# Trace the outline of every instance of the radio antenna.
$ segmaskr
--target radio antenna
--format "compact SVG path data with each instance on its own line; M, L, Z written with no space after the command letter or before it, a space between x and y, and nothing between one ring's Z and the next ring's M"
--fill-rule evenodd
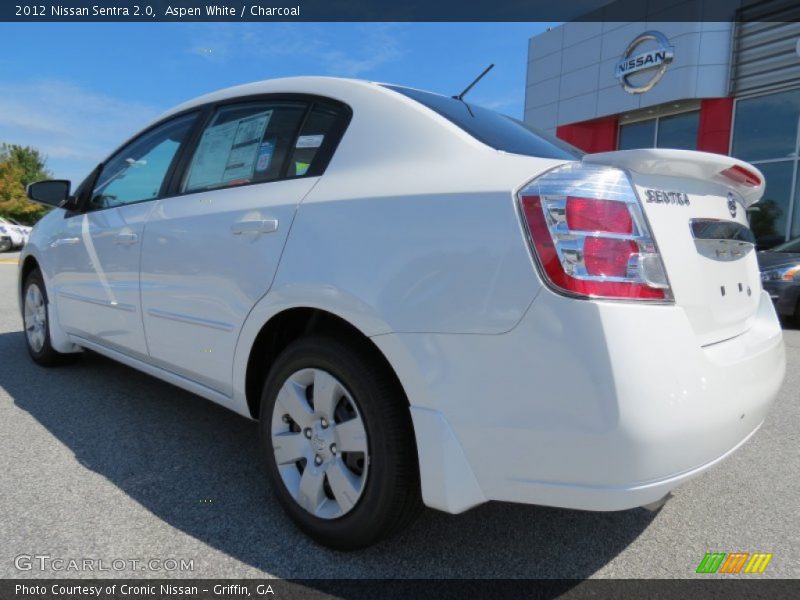
M463 101L464 96L487 74L495 65L491 64L458 95L451 97L458 100Z

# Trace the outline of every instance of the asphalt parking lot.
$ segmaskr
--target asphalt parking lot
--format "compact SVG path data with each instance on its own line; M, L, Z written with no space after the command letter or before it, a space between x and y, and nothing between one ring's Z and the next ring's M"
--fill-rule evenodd
M403 535L365 551L343 555L317 546L298 533L280 511L263 472L254 424L191 394L90 353L73 365L48 371L33 364L26 354L15 295L16 269L12 255L3 254L0 264L0 541L0 577L164 577L166 573L127 569L106 573L16 570L15 556L30 554L94 560L179 558L193 561L194 571L167 573L173 576L205 577L358 578L458 577L473 578L691 577L706 552L770 552L775 555L762 577L800 577L800 330L787 330L788 376L774 410L754 438L722 465L682 487L657 515L641 509L615 513L595 513L492 503L456 517L429 510Z

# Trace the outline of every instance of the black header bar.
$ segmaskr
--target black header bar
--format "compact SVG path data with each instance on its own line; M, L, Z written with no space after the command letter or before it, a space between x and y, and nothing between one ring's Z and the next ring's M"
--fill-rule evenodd
M237 21L270 22L306 21L311 22L486 22L639 21L733 21L748 18L768 20L770 14L782 15L779 20L786 20L785 8L794 5L786 0L571 0L567 1L539 0L502 0L495 2L472 2L467 0L128 0L4 0L0 5L0 22L233 22Z

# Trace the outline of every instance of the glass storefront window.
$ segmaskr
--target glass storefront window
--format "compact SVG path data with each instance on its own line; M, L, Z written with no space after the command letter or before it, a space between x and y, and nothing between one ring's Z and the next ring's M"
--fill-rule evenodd
M623 150L642 148L653 148L655 139L655 119L643 121L621 125L619 129L619 134L618 149Z
M765 177L766 187L764 197L749 213L751 225L760 248L768 248L800 234L800 170L798 166L798 126L800 122L800 88L736 100L731 155L751 162L761 170Z
M642 148L662 148L695 150L697 146L697 141L699 122L699 111L693 111L620 125L619 132L618 149L622 150Z
M763 198L748 211L750 225L757 240L758 249L766 249L783 242L786 238L786 227L789 214L794 170L794 161L771 162L757 165L765 177L766 186Z
M797 129L800 116L800 89L737 100L733 136L732 155L750 162L769 159L790 158L796 155Z
M699 122L699 111L684 113L660 118L658 122L658 129L656 146L660 148L682 149L693 150L697 149L697 142Z
M797 169L797 179L795 183L794 202L794 206L791 231L790 232L790 239L800 238L800 169Z

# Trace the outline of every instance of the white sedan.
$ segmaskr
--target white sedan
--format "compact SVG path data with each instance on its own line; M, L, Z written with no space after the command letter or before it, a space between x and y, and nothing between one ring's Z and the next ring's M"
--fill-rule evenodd
M8 238L7 244L9 246L4 248L4 244L0 244L0 251L4 251L14 249L18 249L24 246L27 242L30 236L31 228L20 224L13 220L5 217L0 217L0 237Z
M44 181L28 187L31 199L58 207L39 222L21 256L19 278L28 352L38 364L53 365L89 348L259 421L264 454L275 495L298 527L323 544L344 550L367 546L407 526L423 505L456 514L492 499L608 512L657 503L676 487L728 456L757 431L781 384L786 367L781 332L769 295L763 293L745 209L760 199L765 184L758 169L730 157L689 151L639 150L587 155L505 116L453 98L397 86L332 78L300 77L234 87L192 100L168 112L119 148L71 194L69 181Z

